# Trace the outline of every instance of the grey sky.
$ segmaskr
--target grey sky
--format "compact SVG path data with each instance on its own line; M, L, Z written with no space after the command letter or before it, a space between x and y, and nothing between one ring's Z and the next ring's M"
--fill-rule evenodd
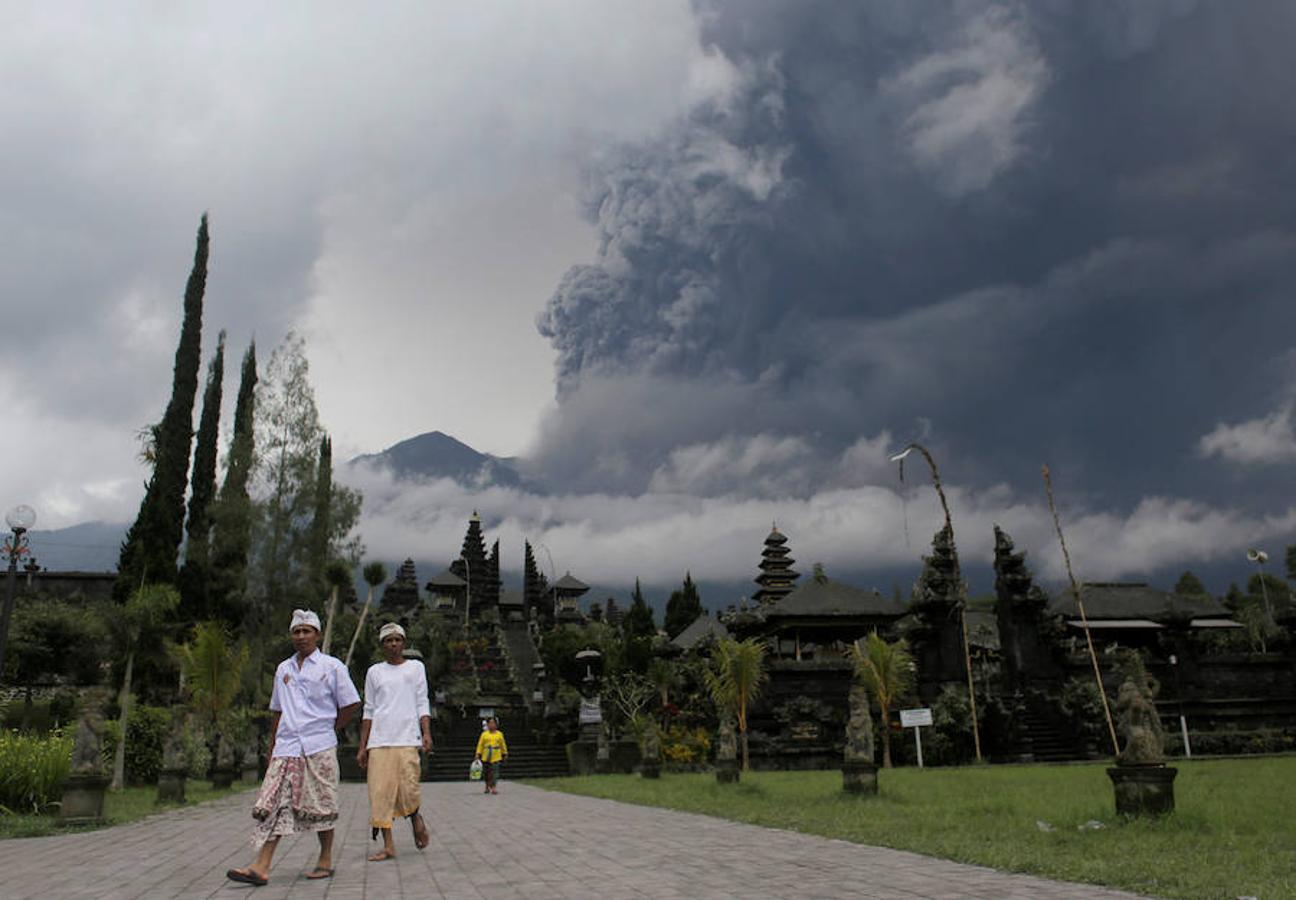
M896 516L930 536L935 512L915 484L900 497L886 452L916 436L932 444L966 518L970 557L987 558L996 520L1056 575L1037 471L1053 464L1091 575L1151 574L1294 538L1296 511L1279 490L1296 463L1293 285L1296 278L1296 97L1289 88L1296 10L1286 2L781 2L408 4L382 14L314 4L310 16L231 3L201 14L159 5L106 13L96 6L0 6L0 79L17 89L0 93L0 283L11 326L0 333L0 393L12 423L0 436L0 496L33 503L47 525L133 515L141 478L131 431L159 415L168 387L180 299L199 212L211 210L213 239L206 333L226 326L237 354L253 332L267 349L291 326L307 335L323 420L345 456L437 428L494 454L525 453L529 473L555 487L555 495L475 494L436 484L401 493L371 473L364 531L372 550L437 558L475 505L508 535L538 537L606 582L688 565L712 578L739 578L751 565L769 519L779 518L808 557L861 571L914 558Z

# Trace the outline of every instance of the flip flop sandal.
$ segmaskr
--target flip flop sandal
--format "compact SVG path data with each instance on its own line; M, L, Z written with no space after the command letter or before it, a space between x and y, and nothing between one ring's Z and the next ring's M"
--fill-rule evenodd
M263 886L268 884L268 879L251 871L242 871L234 869L229 869L226 874L227 879L240 883L249 884L255 886Z
M326 868L317 866L304 876L310 880L321 880L334 877L335 868Z

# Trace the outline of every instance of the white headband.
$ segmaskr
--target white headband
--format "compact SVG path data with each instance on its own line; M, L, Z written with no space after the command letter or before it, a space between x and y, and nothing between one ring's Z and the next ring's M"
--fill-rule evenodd
M405 639L406 633L402 626L395 622L389 623L382 626L379 633L379 638L380 642L390 635L397 634Z
M307 625L315 628L317 632L322 631L319 616L314 612L309 610L297 609L293 611L290 631L302 625Z

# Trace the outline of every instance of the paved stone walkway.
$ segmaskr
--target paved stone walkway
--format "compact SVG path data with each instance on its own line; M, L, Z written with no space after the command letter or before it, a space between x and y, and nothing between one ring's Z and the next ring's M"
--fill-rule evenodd
M268 887L254 888L225 881L225 869L249 863L250 793L163 814L133 824L82 834L0 841L0 897L124 900L179 897L230 900L340 900L420 898L525 898L573 900L617 900L621 898L937 898L989 900L1113 900L1134 895L1017 875L900 852L686 814L564 794L503 782L498 797L485 797L474 783L423 785L424 806L433 840L425 852L415 851L406 823L399 823L397 860L371 864L365 786L345 784L334 856L337 873L331 881L309 881L301 876L313 864L318 845L313 835L282 841Z

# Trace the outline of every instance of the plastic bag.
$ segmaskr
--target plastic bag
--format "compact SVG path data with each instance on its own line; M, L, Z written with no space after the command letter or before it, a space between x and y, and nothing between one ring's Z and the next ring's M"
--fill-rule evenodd
M483 773L483 765L481 761L475 758L470 766L469 775L470 780L475 781L481 780Z

